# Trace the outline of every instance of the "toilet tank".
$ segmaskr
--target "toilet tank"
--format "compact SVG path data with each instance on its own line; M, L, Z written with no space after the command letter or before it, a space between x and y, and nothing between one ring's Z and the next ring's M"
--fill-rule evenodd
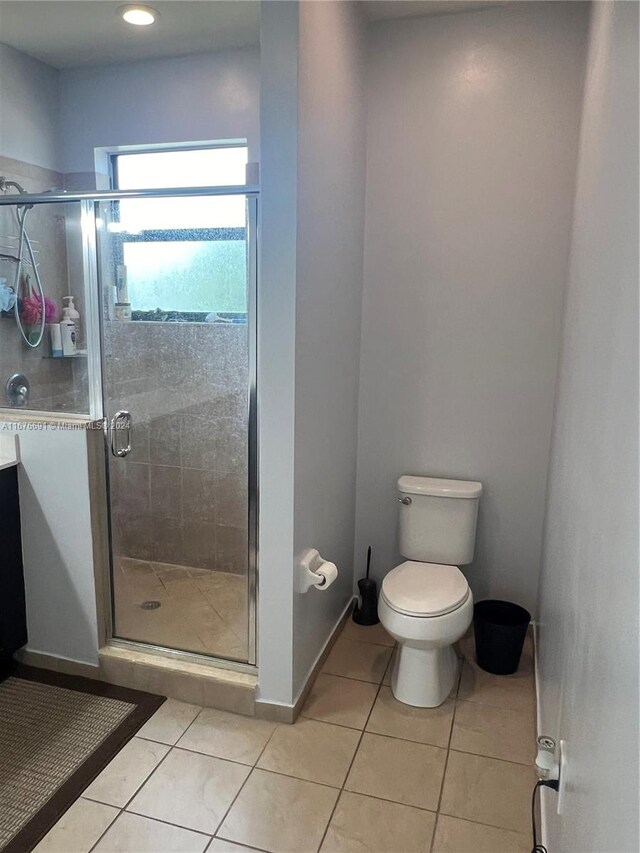
M398 481L400 554L410 560L459 566L471 563L474 554L476 527L479 501L482 491L482 484L478 482L412 476L404 475Z

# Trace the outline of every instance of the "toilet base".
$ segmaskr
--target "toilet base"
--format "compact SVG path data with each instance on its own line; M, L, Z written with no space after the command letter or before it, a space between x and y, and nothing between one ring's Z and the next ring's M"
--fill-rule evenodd
M391 689L396 699L406 704L418 707L437 707L447 699L455 683L458 673L459 663L453 645L434 648L417 648L401 643L397 650L392 670Z

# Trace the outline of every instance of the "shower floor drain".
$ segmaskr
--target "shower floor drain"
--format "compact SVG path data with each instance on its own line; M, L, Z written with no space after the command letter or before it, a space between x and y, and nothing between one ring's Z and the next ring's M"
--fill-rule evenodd
M157 609L161 607L161 602L156 600L150 600L142 603L141 608L145 610L153 610Z

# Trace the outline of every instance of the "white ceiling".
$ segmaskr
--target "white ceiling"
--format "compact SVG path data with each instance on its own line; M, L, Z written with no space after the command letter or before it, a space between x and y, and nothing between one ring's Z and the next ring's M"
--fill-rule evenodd
M108 64L132 60L184 55L259 44L260 3L253 0L234 1L226 0L140 0L159 11L159 20L151 27L137 27L126 24L116 13L117 8L132 0L113 2L109 0L3 0L0 4L0 41L56 68L67 68Z
M139 0L159 10L159 20L150 27L135 27L124 23L116 11L126 0L0 0L0 41L58 69L109 64L134 60L184 55L259 44L260 4L257 0ZM366 19L375 21L412 16L437 15L476 10L501 5L509 0L361 0Z
M362 0L366 16L370 21L374 21L415 16L438 15L462 12L475 11L505 4L508 0L461 0Z

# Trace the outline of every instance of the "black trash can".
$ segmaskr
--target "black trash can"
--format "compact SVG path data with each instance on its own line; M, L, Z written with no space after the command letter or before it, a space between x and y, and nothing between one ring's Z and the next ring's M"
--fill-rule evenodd
M505 675L517 672L523 646L531 616L527 610L513 603L499 600L486 600L474 604L474 625L476 662L483 669L491 673Z

